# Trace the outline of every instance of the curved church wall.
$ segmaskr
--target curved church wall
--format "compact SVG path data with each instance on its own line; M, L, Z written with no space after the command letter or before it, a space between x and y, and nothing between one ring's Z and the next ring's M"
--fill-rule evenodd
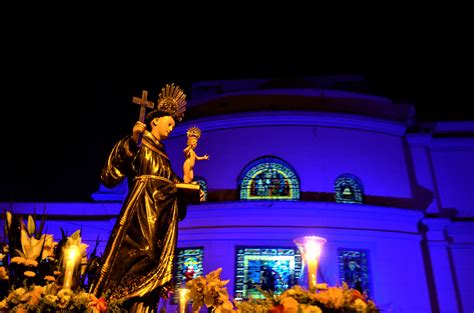
M266 124L259 126L258 122L241 127L236 123L227 126L223 124L219 128L205 127L196 150L198 154L210 154L211 160L197 162L194 174L204 177L207 181L209 190L227 190L238 189L238 177L247 164L263 156L275 156L288 162L295 170L300 179L301 191L330 193L334 193L334 182L340 174L349 173L358 177L361 181L367 195L407 199L411 198L411 192L401 134L394 131L384 131L367 126L355 128L352 123L328 125L320 125L315 118L314 124L302 123L299 118L282 112L278 117L287 122L280 122L276 125ZM186 139L182 129L188 126L184 124L177 127L176 132L182 134L169 139L166 143L167 150L177 173L182 173L180 166L184 160L183 150ZM200 126L200 120L196 120L191 123ZM346 115L348 121L354 117ZM249 116L259 116L254 113ZM201 123L206 126L206 120Z

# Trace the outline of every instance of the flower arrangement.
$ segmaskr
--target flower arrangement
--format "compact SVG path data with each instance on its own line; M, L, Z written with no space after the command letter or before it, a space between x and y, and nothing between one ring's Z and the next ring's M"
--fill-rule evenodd
M214 313L242 312L243 313L298 313L302 312L315 313L329 312L334 313L340 312L343 313L378 313L380 311L372 300L368 299L357 290L348 288L347 284L337 287L330 287L325 284L317 284L317 290L314 292L308 290L298 284L278 295L267 291L261 291L265 299L251 299L231 302L225 286L229 280L221 281L220 276L223 268L219 268L204 277L200 276L187 282L186 286L190 291L188 294L188 298L192 303L193 312L197 312L204 305Z
M264 293L266 299L242 301L236 304L237 308L244 312L296 313L301 312L317 313L328 312L342 312L378 313L379 311L374 302L368 299L357 290L349 288L346 283L339 287L329 287L325 284L317 284L317 292L311 292L301 286L297 285L285 291L280 295L276 295L269 293Z
M187 296L192 302L193 311L199 311L203 305L210 309L215 313L221 313L232 312L234 307L232 303L229 299L229 295L225 286L230 280L223 281L219 278L223 268L219 268L216 270L211 272L204 277L200 276L191 280L186 283L186 288L190 290Z
M9 293L7 297L0 302L0 312L84 312L106 312L108 309L107 304L103 298L97 299L94 295L81 291L73 291L69 289L60 289L58 292L54 291L54 286L50 284L46 286L32 286L28 288L21 287L13 290Z
M61 228L63 238L58 242L54 241L53 235L42 233L45 222L44 214L38 229L34 216L28 215L27 225L23 222L22 218L6 211L5 216L4 242L0 256L0 312L121 312L120 303L106 303L104 298L97 298L92 294L86 293L86 278L92 271L92 266L97 258L94 250L88 259L86 251L88 245L82 243L80 229L68 237Z

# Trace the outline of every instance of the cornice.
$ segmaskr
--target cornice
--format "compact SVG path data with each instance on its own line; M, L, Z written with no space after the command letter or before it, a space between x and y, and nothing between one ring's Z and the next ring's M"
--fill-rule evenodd
M403 124L391 121L349 114L333 113L324 113L305 111L266 111L262 112L254 112L224 115L215 116L207 118L202 118L182 123L171 133L170 138L184 136L188 127L195 124L199 125L200 129L207 132L209 131L248 127L275 126L317 126L343 128L347 128L375 132L398 136L402 136L405 132L406 128Z

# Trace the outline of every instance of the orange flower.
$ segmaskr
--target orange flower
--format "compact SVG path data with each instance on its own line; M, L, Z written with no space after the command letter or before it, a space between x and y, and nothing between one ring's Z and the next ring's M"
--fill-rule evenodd
M16 310L17 313L28 313L28 311L25 307L21 306L19 306Z
M24 264L25 262L25 258L23 257L15 256L17 257L13 257L10 261L11 263Z
M294 298L290 297L286 297L281 300L281 305L283 306L284 310L285 313L297 313L298 311L298 303Z
M25 276L30 277L35 277L36 275L36 273L31 271L25 271L24 274Z
M54 276L49 275L45 275L47 276L44 276L44 279L49 282L54 282L56 280Z
M106 301L104 297L102 297L98 299L94 297L93 296L93 300L89 303L88 307L93 307L99 312L106 312L107 310L107 305Z
M38 305L40 303L41 293L38 294L37 292L30 292L29 294L28 292L27 303L28 305L33 307L34 306Z
M358 299L359 299L365 302L366 300L364 296L364 295L361 294L360 291L354 289L352 290L353 292L353 299L354 301Z

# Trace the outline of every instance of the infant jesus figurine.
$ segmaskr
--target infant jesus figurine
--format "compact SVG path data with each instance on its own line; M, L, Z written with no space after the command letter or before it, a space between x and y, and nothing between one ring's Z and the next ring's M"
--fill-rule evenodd
M188 138L187 143L187 147L183 151L185 155L186 159L183 165L183 169L184 177L183 176L184 183L192 183L194 176L194 168L196 160L207 160L210 158L207 154L201 157L196 154L194 150L197 146L198 140L201 135L201 130L196 126L191 126L187 131L187 136Z

